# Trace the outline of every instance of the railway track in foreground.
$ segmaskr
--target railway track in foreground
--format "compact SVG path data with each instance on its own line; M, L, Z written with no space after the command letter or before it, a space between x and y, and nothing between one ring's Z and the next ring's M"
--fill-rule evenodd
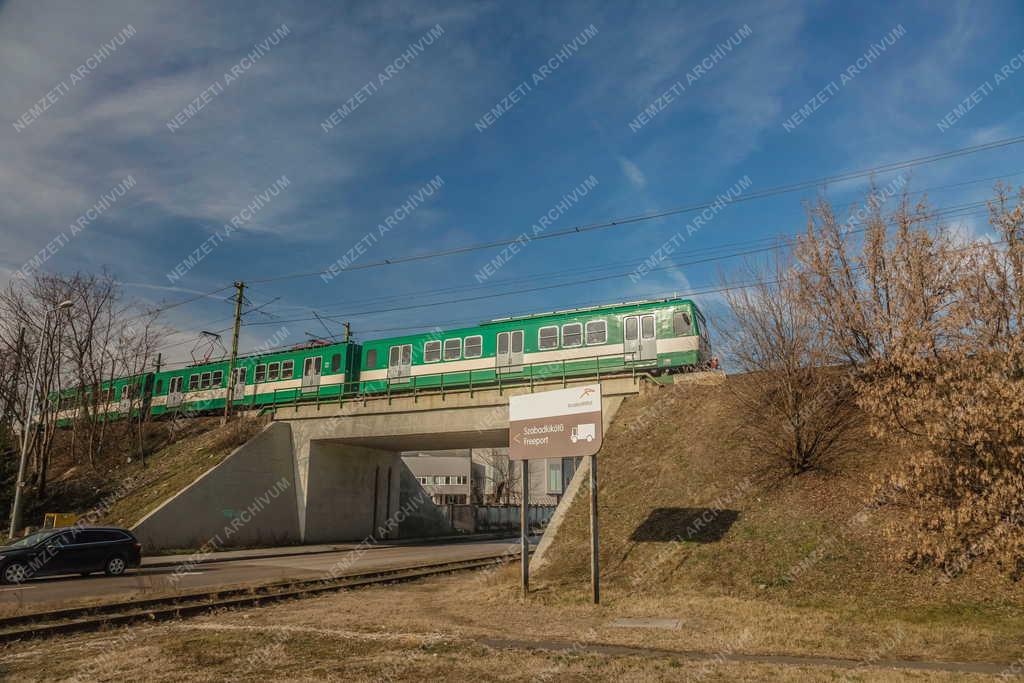
M503 553L480 558L416 565L399 568L352 574L337 577L281 581L253 586L224 589L90 606L16 615L0 619L0 643L102 629L106 627L195 616L215 610L257 606L277 601L309 597L329 592L369 586L404 582L462 571L475 570L501 566L518 561L518 554Z

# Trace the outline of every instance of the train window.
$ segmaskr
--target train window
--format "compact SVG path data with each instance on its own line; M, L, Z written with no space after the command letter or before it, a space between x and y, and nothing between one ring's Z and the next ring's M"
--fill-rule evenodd
M464 346L464 352L463 354L465 358L479 358L482 354L482 336L478 335L465 337Z
M444 360L458 360L461 355L462 339L449 339L444 341Z
M256 366L255 375L255 383L263 383L266 379L266 364L260 364Z
M223 371L215 371L212 375L212 386L217 387L221 387L223 380Z
M655 320L653 315L642 316L641 329L641 335L643 339L651 339L655 338Z
M673 313L673 334L676 336L682 336L692 334L692 322L688 312L682 310L678 310Z
M162 379L157 381L155 386L154 395L158 395L162 393L163 384Z
M341 367L341 354L333 354L331 358L331 372L337 372Z
M579 323L571 323L563 325L562 330L562 345L565 347L573 347L582 345L582 334L583 326Z
M509 333L505 332L497 334L497 351L498 355L504 355L508 353L509 349Z
M281 379L288 379L293 376L294 368L294 361L290 360L281 362L281 373L280 375Z
M638 339L638 319L634 316L625 317L624 324L624 338L628 341L633 341Z
M522 330L518 330L511 333L511 353L518 354L523 352L523 345L524 335Z
M201 374L199 386L202 389L206 389L210 387L212 372L205 372Z
M403 365L411 365L411 351L412 347L411 344L406 344L401 347L401 361Z
M183 381L183 377L174 377L170 379L168 389L169 393L180 393Z
M586 322L586 344L591 345L604 344L607 340L607 322L604 320L595 320Z
M267 377L268 381L274 381L279 379L280 371L280 363L269 363L268 368Z
M423 356L424 362L429 363L436 362L441 359L441 340L433 340L425 342L424 347Z
M371 349L367 351L366 358L366 366L369 368L374 368L377 364L377 349Z
M199 375L190 375L189 380L188 391L194 391L198 389L199 385Z
M538 335L538 348L542 350L556 348L558 345L558 330L557 326L549 326L540 328Z

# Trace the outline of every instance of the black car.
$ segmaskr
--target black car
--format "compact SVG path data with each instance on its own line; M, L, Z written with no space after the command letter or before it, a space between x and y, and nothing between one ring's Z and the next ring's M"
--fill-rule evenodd
M112 527L73 527L62 529L53 529L37 532L0 549L0 578L5 583L19 583L38 576L78 573L84 576L101 571L110 576L120 576L129 568L139 567L141 560L141 546L133 535L128 530Z

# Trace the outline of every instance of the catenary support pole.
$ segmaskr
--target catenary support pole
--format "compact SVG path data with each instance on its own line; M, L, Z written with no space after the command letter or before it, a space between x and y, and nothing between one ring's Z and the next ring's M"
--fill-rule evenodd
M237 358L243 295L245 287L245 283L241 281L236 281L234 285L237 291L231 352L227 377L227 386L224 416L225 420L230 417L235 383L234 373Z

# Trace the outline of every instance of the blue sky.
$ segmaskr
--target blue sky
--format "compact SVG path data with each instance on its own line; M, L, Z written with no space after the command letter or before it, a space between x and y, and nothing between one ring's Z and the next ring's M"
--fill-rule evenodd
M1024 134L1024 70L1013 67L997 85L992 77L1024 50L1024 7L1014 2L953 3L823 2L719 3L325 3L47 2L0 2L0 284L58 239L39 269L48 272L97 271L106 265L140 303L174 302L225 284L328 268L363 240L357 264L518 236L588 178L597 181L584 196L555 212L549 231L710 200L747 176L753 191ZM741 264L739 258L661 269L637 280L624 277L572 286L567 281L629 271L695 218L686 214L582 235L529 243L482 285L475 276L501 249L310 278L252 284L249 300L265 308L247 315L242 348L252 348L285 326L291 343L325 331L318 321L284 322L318 313L351 322L358 337L388 336L384 330L451 323L712 287ZM662 264L685 263L717 247L801 231L810 190L724 206ZM935 188L998 175L1021 183L1020 145L912 169L909 189ZM228 327L231 303L213 297L168 311L172 359L186 358L196 330ZM936 190L929 196L940 208L988 197L992 182ZM530 286L542 291L377 313L365 311L441 302ZM288 183L224 236L224 227L282 176ZM853 202L867 187L863 179L824 188L837 203ZM790 131L783 123L833 81L816 110ZM407 212L399 207L435 177L444 183ZM179 277L167 276L205 242L209 253ZM475 125L525 82L514 102L488 126ZM937 124L974 92L977 101L945 130ZM896 29L899 36L861 67L851 66ZM132 186L97 213L95 205L128 177ZM959 219L966 234L984 234L984 218ZM645 126L629 126L651 104L660 110ZM713 316L721 309L720 298L713 294L698 298ZM68 227L93 207L83 229L71 237ZM350 111L330 126L321 125L348 102ZM391 215L393 226L381 235L377 227ZM676 82L686 86L659 103Z

